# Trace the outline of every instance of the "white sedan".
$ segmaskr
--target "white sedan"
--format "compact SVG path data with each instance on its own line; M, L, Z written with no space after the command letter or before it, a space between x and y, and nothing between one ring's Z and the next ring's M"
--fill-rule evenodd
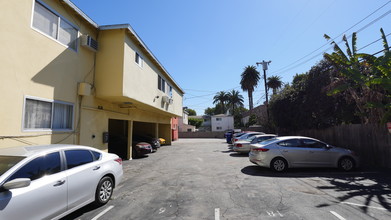
M253 163L263 167L267 167L279 172L285 171L287 168L304 167L337 167L345 171L349 171L358 166L358 158L354 152L348 149L335 147L315 139L307 137L297 136L289 136L285 137L278 137L261 142L253 145L249 154L249 160Z
M113 189L119 184L123 176L122 161L117 155L101 151L90 147L74 145L44 145L42 146L26 146L0 149L0 219L58 219L90 203L94 202L100 205L106 204L110 199L113 193Z

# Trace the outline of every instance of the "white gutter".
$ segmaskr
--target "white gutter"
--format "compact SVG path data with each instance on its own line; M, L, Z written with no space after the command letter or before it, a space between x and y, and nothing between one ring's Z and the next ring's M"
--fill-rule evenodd
M89 17L80 9L72 2L69 0L60 0L66 4L82 17L93 26L96 28L99 28L99 25L96 23Z

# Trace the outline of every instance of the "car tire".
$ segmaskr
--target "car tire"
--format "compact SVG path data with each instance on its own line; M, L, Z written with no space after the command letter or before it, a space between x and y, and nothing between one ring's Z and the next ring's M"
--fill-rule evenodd
M287 170L288 166L288 164L286 160L282 158L274 158L271 162L270 167L271 167L273 171L279 172L283 172Z
M110 199L113 193L114 186L112 178L108 176L105 176L100 180L96 190L95 197L95 203L98 205L103 205L107 203Z
M344 157L340 159L338 163L338 168L342 170L347 172L353 170L355 167L355 163L353 159L349 157Z

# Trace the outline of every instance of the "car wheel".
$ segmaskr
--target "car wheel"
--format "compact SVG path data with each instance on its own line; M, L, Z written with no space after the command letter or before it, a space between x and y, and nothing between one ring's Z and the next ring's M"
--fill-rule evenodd
M355 165L354 160L352 158L348 157L344 157L340 159L338 163L338 166L341 170L346 171L350 171L354 169Z
M98 205L103 205L107 203L110 199L113 193L113 188L114 190L113 183L113 179L107 176L101 179L96 190L95 199L95 203Z
M281 172L285 171L287 169L288 165L285 159L281 158L276 158L274 159L273 159L271 163L271 167L274 171Z

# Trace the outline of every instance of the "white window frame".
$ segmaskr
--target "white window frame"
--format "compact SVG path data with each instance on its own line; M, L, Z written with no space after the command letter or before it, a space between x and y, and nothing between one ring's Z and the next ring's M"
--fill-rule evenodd
M32 96L27 96L27 94L24 98L23 106L22 119L22 131L26 132L31 131L73 131L74 129L75 108L75 106L73 103L56 100L48 99ZM50 127L49 129L45 128L25 128L25 119L26 109L27 99L34 100L51 103L52 105L51 113L50 117L51 117ZM54 110L54 105L55 103L68 105L73 107L72 108L72 113L71 124L71 128L69 129L59 129L53 128Z
M135 52L135 62L139 67L143 68L144 60L142 56L136 51Z
M171 85L167 83L165 84L167 84L167 88L166 93L171 99L172 97L172 93L173 89Z
M53 9L49 6L43 2L39 0L33 0L32 12L31 17L31 28L36 31L51 39L64 46L76 52L78 51L79 40L79 28L72 23L66 19ZM35 4L39 4L45 8L50 12L57 16L57 27L56 38L53 37L49 35L37 28L33 26L34 21L35 5ZM77 35L75 41L75 48L73 48L65 44L60 41L60 32L61 22L65 22L66 23L72 27L77 31Z

